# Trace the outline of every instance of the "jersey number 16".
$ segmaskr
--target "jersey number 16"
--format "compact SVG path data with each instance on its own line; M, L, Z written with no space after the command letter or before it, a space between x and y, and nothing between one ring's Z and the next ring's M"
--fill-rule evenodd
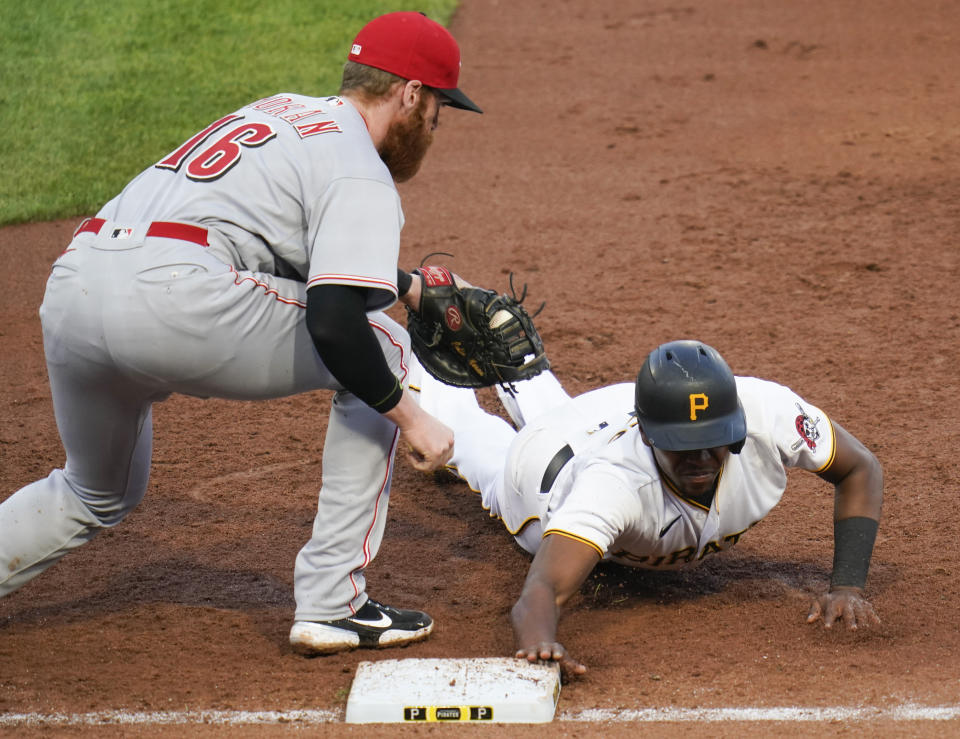
M240 123L208 146L200 147L208 142L214 133L235 121L242 119L242 115L230 114L212 124L198 133L161 161L156 164L157 168L179 171L182 165L189 160L183 173L190 179L196 181L213 181L224 175L240 161L242 151L241 147L259 147L276 136L276 132L267 124L254 122Z

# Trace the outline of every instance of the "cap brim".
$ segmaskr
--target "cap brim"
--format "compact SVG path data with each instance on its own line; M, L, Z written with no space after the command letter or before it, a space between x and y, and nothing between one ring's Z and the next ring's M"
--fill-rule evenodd
M481 109L462 92L457 88L449 89L445 89L437 88L447 99L447 106L483 114Z
M668 451L688 451L734 445L745 440L747 433L745 416L741 406L734 412L724 417L700 423L682 424L645 421L641 425L652 446Z

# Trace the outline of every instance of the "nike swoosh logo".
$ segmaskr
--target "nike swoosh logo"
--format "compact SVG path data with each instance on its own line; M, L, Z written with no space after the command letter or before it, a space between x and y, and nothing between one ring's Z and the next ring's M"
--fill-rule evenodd
M349 620L359 625L377 628L389 628L393 623L391 618L385 614L381 612L379 619L375 621L365 620L357 618L350 618Z
M679 515L668 524L660 530L659 538L663 538L663 537L669 530L682 516Z

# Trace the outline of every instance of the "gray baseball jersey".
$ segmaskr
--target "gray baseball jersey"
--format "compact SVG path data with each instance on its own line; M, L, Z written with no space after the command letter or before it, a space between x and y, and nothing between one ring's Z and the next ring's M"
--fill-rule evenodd
M518 385L513 416L524 425L517 434L503 419L485 414L470 391L440 385L427 375L413 381L420 387L421 404L453 428L457 439L451 465L481 496L481 502L530 553L536 552L544 535L564 535L593 547L601 557L628 565L656 569L674 569L697 564L706 557L735 545L746 530L763 519L782 497L790 466L820 472L831 464L836 449L833 428L825 414L782 385L755 378L737 377L738 395L746 413L748 436L741 453L729 455L720 473L713 501L708 507L684 496L658 468L651 449L642 442L633 411L633 383L608 386L570 399L550 372Z
M151 405L172 393L244 399L275 398L322 388L343 390L318 357L305 323L306 289L315 284L336 283L368 287L370 311L384 309L396 299L396 271L402 215L398 194L357 110L347 100L282 94L253 103L213 123L139 175L93 219L86 220L52 269L40 313L54 408L67 458L65 467L15 493L0 505L0 596L15 589L104 528L118 523L142 499L148 481L152 433ZM295 568L296 620L323 620L347 617L366 601L363 571L381 544L398 433L395 425L348 392L334 394L325 443L323 484L311 539L299 553ZM381 312L368 316L392 372L405 381L410 340L404 329Z
M370 310L387 308L396 296L396 270L403 217L398 193L390 175L373 146L361 115L347 100L337 97L317 99L295 94L279 94L253 103L213 123L138 176L97 215L115 222L184 221L208 228L209 253L238 269L298 279L309 286L329 282L372 288Z

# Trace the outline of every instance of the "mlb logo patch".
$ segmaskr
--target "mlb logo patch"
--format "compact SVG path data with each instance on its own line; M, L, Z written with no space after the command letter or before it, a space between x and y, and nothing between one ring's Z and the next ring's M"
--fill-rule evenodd
M130 237L133 231L133 228L115 228L111 234L111 238L116 239L126 239Z
M351 54L355 55L359 55L361 51L362 47L360 44L353 44L351 50Z

